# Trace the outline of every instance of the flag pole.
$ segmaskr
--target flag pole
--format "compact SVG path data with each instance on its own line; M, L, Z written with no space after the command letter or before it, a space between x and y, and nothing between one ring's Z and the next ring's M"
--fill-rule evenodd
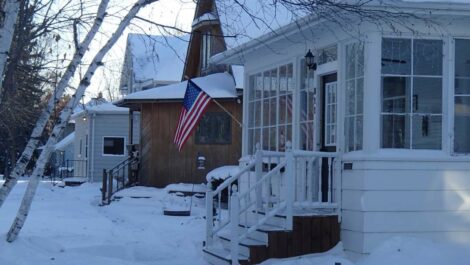
M243 124L232 114L216 100L213 98L212 97L213 102L218 106L225 112L235 121L239 124L240 127L243 127Z

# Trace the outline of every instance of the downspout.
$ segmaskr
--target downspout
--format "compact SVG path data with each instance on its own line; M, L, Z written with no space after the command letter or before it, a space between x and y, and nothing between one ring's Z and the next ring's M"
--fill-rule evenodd
M91 152L90 158L91 182L94 182L94 173L93 175L94 169L94 158L95 150L94 145L95 123L95 119L96 113L93 113L91 116L92 129L90 133L90 147L89 149Z

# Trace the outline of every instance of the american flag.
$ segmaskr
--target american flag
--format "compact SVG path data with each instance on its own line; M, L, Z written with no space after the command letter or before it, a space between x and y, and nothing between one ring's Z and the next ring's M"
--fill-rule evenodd
M174 138L174 142L177 146L179 151L180 151L199 121L211 100L210 96L203 91L196 84L190 80L188 80L187 86L185 94L183 101L183 105L177 126Z

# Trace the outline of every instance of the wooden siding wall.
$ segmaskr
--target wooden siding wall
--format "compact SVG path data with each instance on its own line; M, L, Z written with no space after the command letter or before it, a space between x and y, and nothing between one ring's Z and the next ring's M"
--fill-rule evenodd
M225 145L203 145L195 144L195 140L194 133L188 140L181 151L178 151L176 146L173 142L173 138L181 108L181 103L156 103L142 104L141 141L141 181L143 185L159 187L164 187L169 184L174 183L206 183L205 177L208 172L213 169L225 165L237 165L241 152L241 129L236 122L232 121L232 140L231 144ZM236 101L221 102L227 110L236 116L238 120L241 120L241 114L242 104L236 103ZM206 157L206 170L196 170L196 159L198 152ZM212 102L207 111L208 112L223 112L220 108Z

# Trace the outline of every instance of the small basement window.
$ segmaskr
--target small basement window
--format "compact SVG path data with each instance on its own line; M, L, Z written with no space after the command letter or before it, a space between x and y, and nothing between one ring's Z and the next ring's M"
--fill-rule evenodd
M196 144L231 144L231 121L229 115L225 113L221 112L209 112L204 114L197 128L196 133Z
M124 137L104 137L103 142L103 155L117 155L121 156L124 155Z

